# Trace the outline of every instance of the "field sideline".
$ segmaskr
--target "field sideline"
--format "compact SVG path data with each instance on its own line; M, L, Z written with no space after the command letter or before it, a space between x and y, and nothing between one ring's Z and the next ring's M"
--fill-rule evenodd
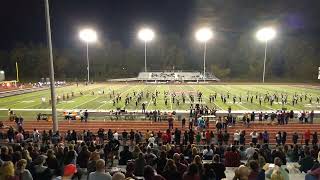
M178 85L156 84L152 85L138 84L115 84L99 83L86 86L82 85L77 86L75 85L59 88L57 88L57 94L62 98L56 106L60 111L78 109L85 109L107 111L114 110L118 108L134 111L141 110L141 104L145 102L147 111L152 110L158 110L168 111L179 110L184 111L189 109L191 102L188 94L196 96L197 92L202 92L202 104L211 108L215 108L221 110L227 110L230 105L232 110L257 111L275 111L284 108L295 110L320 110L320 104L316 102L316 98L320 96L320 86L292 85L269 84L265 85L259 84L186 84ZM7 119L7 109L19 109L15 112L24 116L33 116L39 112L44 112L50 110L50 105L48 101L50 96L49 90L48 90L1 98L0 102L0 119ZM271 106L269 102L262 102L261 107L259 104L259 97L257 100L255 96L264 96L266 93L279 95L283 94L288 96L288 103L283 106L280 99ZM292 106L292 99L294 94L303 95L303 102L298 101L298 104ZM136 107L136 96L134 96L134 92L138 93L144 91L144 96ZM114 97L109 96L114 94L122 96L122 100L113 105L113 101ZM160 92L157 98L156 107L152 100L151 95L157 91ZM176 99L179 99L180 103L172 103L171 94L176 93ZM125 105L125 98L127 95L133 97L129 105ZM217 93L217 97L214 102L210 103L209 96ZM222 102L221 95L227 96L228 93L230 98L227 98L226 103ZM164 92L168 92L168 104L165 106L165 97ZM186 101L182 104L182 93L186 94ZM63 93L66 97L68 93L70 99L62 100ZM305 94L312 97L312 103L308 98L305 100ZM148 91L150 95L148 99L145 95ZM250 102L250 96L253 96L253 103ZM46 98L46 102L42 102L42 98ZM199 103L197 97L194 104ZM73 91L75 97L70 97ZM233 100L234 95L236 99L234 104ZM84 95L79 95L81 91ZM247 102L247 95L249 99Z

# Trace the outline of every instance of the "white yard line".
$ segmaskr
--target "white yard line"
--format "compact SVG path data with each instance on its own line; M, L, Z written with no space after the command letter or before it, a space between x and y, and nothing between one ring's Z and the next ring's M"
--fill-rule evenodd
M87 91L100 88L100 87L104 87L101 85L97 87L88 87L84 88L84 91ZM32 105L25 106L22 108L27 109L30 107L35 106L42 104L42 102L37 103ZM90 95L82 95L84 96L80 96L83 97L88 96ZM47 98L50 99L50 97Z

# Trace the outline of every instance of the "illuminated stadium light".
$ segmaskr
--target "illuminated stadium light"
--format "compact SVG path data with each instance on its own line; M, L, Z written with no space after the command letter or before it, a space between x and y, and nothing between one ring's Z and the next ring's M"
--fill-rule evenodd
M87 28L89 29L84 29L79 32L79 36L81 40L83 40L86 44L86 51L87 55L86 53L87 63L87 81L89 84L90 80L90 74L89 57L89 43L92 43L97 41L97 34L95 30L91 29Z
M80 31L79 35L80 39L87 43L92 43L97 41L97 35L96 31L95 31L92 29L84 29Z
M146 28L141 29L138 33L138 38L143 41L148 42L152 40L153 40L153 39L155 35L152 29Z
M138 38L143 41L144 41L145 47L145 66L144 68L146 73L147 71L146 59L147 55L147 42L152 41L155 35L155 34L152 29L148 28L145 28L141 29L138 33Z
M206 28L202 28L198 30L195 34L196 39L201 42L207 42L209 40L213 37L213 34L211 30L210 29L205 27Z
M257 31L256 36L256 38L260 41L264 42L265 44L265 52L264 56L263 73L262 81L264 84L265 80L266 63L267 54L267 50L268 42L273 39L275 38L276 34L276 32L274 28L270 27L267 27L263 28Z
M261 41L265 41L263 42L271 40L276 36L276 31L271 27L265 27L267 28L263 28L258 31L257 30L256 37L257 39Z
M195 37L199 42L204 43L204 47L203 64L203 79L205 82L206 64L206 45L207 41L208 41L213 37L213 33L210 28L204 27L205 28L200 28L200 29L196 31L195 36Z

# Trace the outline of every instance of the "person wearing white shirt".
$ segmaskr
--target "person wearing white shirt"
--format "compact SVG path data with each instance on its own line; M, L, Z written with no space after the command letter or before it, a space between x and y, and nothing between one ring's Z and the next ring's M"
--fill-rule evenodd
M117 140L118 140L119 136L118 132L116 130L115 133L113 135L114 139Z
M240 138L240 134L238 130L234 133L233 138L234 136L234 145L239 145Z
M250 133L250 135L252 138L252 142L255 146L256 145L258 138L258 133L255 131L254 131Z
M253 155L255 151L254 146L253 148L253 143L250 143L250 147L246 149L246 156L248 160L251 156L253 156Z
M151 134L149 139L148 140L149 145L152 144L154 145L155 143L155 139L153 135L154 134Z
M213 156L213 153L214 155L212 148L211 150L210 146L207 146L207 148L203 150L203 158L206 160L211 160Z

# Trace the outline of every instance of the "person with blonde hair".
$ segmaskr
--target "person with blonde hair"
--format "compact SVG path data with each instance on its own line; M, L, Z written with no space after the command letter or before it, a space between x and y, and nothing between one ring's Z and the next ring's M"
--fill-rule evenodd
M201 157L198 155L196 155L193 160L193 163L197 165L198 169L199 175L202 175L203 171L203 167Z
M282 166L282 162L280 158L278 157L277 156L274 160L274 166L275 164L274 168L269 168L266 172L266 174L265 172L267 178L272 178L273 175L273 180L277 179L278 177L279 179L281 175L282 176L284 180L289 180L289 175L287 171L283 168L280 166ZM274 172L275 171L277 172ZM280 172L280 175L279 174Z
M125 180L125 175L124 174L120 172L116 172L114 175L113 173L112 180Z
M13 163L10 161L5 161L1 167L0 170L0 179L3 180L19 180L19 177L15 176L15 172Z
M29 170L26 169L27 161L28 160L22 159L18 161L16 165L16 169L15 174L16 176L20 177L21 180L33 180L33 178Z
M193 158L197 155L199 154L198 149L195 147L193 147L192 150L192 156Z
M234 180L248 180L249 175L250 173L250 169L247 167L243 165L240 165L235 171L235 175L233 179Z
M271 175L271 180L285 180L284 176L282 175L280 170L278 169L281 167L276 166L273 171Z

